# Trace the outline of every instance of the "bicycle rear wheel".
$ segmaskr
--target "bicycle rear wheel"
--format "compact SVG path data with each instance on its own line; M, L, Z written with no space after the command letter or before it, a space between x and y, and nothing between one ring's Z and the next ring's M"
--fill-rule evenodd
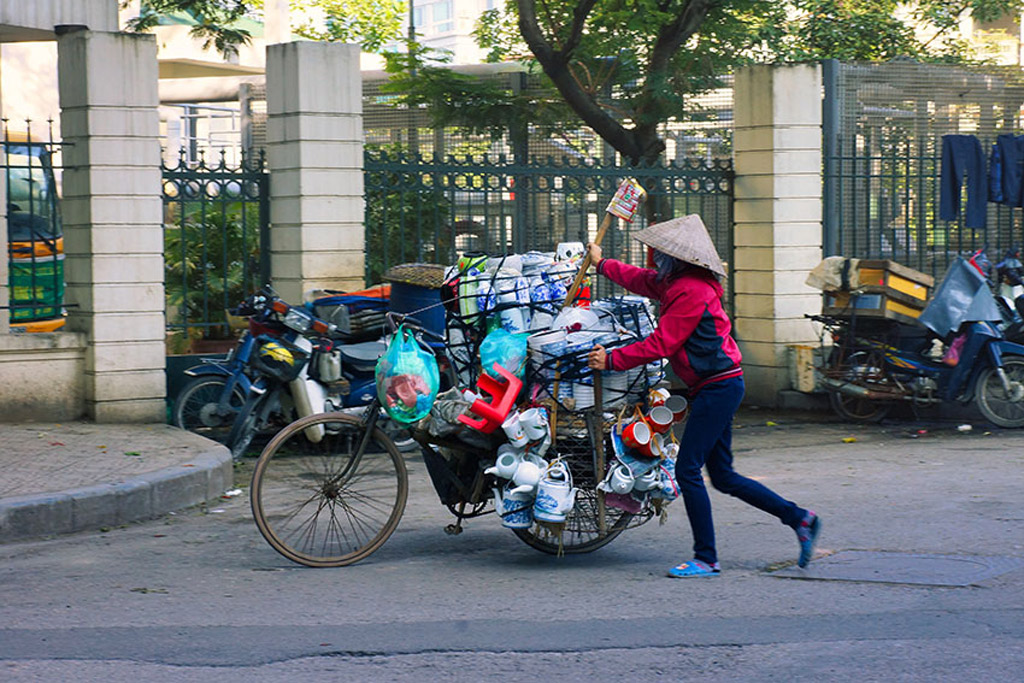
M632 522L635 515L606 505L606 527L603 535L599 529L598 515L597 490L579 490L573 509L568 513L560 541L554 534L547 534L542 526L536 523L529 529L512 529L517 537L532 548L548 554L582 554L592 552L605 546L619 536Z
M609 505L605 505L603 525L600 515L596 486L605 473L594 472L594 456L597 439L601 439L607 458L612 452L612 445L602 427L580 417L559 426L557 439L549 456L557 454L571 470L574 484L578 489L574 505L567 515L564 525L560 528L538 523L527 529L512 529L517 537L532 548L548 554L580 554L592 552L607 545L628 528L645 523L652 515L650 509L634 514Z
M252 511L259 531L273 548L292 561L311 567L334 567L350 565L365 558L378 549L395 530L404 511L408 495L408 476L404 461L391 440L378 428L368 433L358 418L340 413L310 415L292 423L273 438L264 450L255 467L250 491ZM324 436L319 443L311 443L304 434L304 429L316 425L324 426Z

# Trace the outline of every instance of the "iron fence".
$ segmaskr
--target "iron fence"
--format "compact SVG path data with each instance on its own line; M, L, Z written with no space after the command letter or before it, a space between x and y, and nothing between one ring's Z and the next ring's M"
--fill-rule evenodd
M829 60L824 65L824 254L890 259L940 278L956 255L986 247L993 260L1022 242L1020 209L989 202L985 227L967 229L962 211L957 220L945 221L939 215L942 135L975 135L986 152L999 134L1019 132L1024 114L1024 75L1019 69L1006 67L929 65L903 61L885 64L842 64Z
M695 159L634 168L595 160L588 162L546 159L520 163L504 155L437 159L370 148L365 152L366 231L366 282L377 283L390 266L405 262L454 263L459 251L480 251L495 255L532 250L553 251L557 243L567 241L588 242L594 238L610 198L624 177L634 177L654 196L665 196L671 215L701 214L722 257L731 261L732 245L732 164L730 159ZM635 263L644 263L645 255L639 243L629 238L647 224L640 214L630 224L622 221L604 237L605 253ZM611 292L611 285L600 280L598 296Z
M196 162L189 162L188 150L182 149L176 164L163 166L165 281L168 331L180 333L182 346L201 337L210 338L229 337L229 326L226 310L238 304L243 297L269 281L269 252L264 246L269 243L269 180L263 153L243 153L239 165L230 165L222 151L216 163L208 164L203 153Z

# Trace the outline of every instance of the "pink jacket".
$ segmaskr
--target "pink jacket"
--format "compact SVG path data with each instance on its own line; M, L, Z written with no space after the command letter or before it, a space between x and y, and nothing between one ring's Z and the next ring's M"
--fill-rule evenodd
M658 328L647 338L608 353L608 368L617 371L625 370L663 358L667 359L678 376L693 392L709 382L741 375L741 353L731 334L731 323L722 306L723 289L714 276L705 270L696 268L657 283L656 271L632 266L607 257L599 263L598 272L634 293L658 300L661 304Z

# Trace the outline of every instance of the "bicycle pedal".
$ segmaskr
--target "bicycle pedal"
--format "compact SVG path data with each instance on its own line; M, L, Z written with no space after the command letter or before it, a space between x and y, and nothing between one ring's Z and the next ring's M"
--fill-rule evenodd
M449 524L444 527L445 533L449 535L458 535L462 533L463 529L461 525L455 524Z

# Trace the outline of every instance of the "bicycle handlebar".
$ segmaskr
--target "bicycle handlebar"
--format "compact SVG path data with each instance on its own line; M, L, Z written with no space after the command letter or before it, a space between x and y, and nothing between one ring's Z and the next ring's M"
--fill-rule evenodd
M422 322L413 316L392 311L390 311L384 315L386 321L389 333L394 333L400 324L405 324L414 329L415 332L437 341L442 342L448 341L444 336L425 328Z

